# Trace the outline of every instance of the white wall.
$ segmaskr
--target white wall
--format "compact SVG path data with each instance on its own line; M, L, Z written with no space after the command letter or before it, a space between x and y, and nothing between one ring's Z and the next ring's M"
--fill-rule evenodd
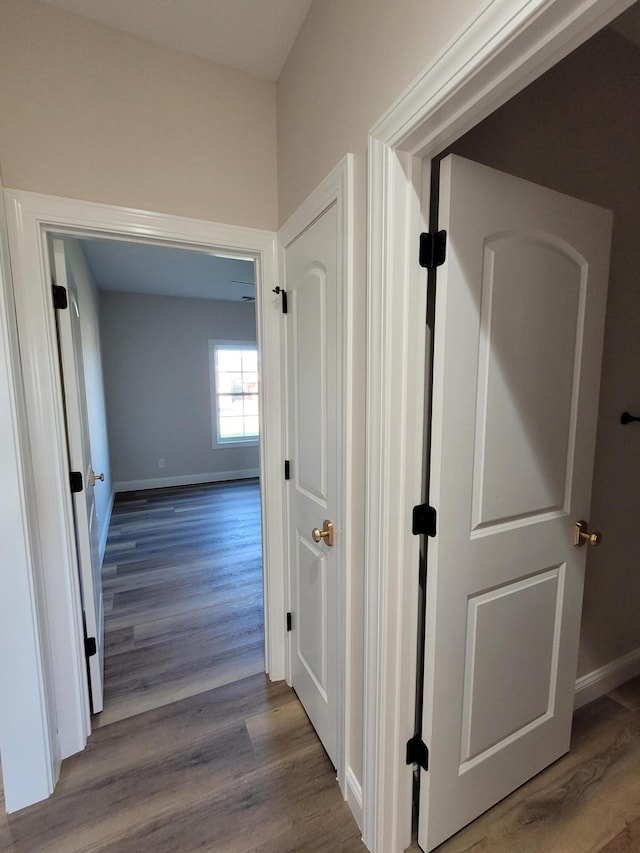
M79 307L84 379L91 450L92 467L97 474L104 473L105 479L96 483L95 496L101 563L104 555L113 500L113 487L109 456L100 334L98 290L84 253L81 241L67 237L64 241L67 262L77 288Z
M624 409L640 415L640 385L637 378L640 361L640 288L638 284L640 216L640 114L638 97L640 78L640 49L613 32L605 30L541 78L453 146L454 152L615 211L591 518L590 526L603 532L602 544L588 554L578 673L580 677L640 649L640 574L637 570L637 520L640 516L640 430L637 425L621 426L618 418Z
M6 187L261 228L277 228L275 84L101 25L35 0L1 0L0 5L0 158Z
M109 435L113 475L116 489L160 485L167 479L195 482L238 476L255 476L259 466L258 446L213 448L209 382L209 339L256 341L255 304L247 303L100 291L100 309ZM159 468L158 459L165 459L165 468Z

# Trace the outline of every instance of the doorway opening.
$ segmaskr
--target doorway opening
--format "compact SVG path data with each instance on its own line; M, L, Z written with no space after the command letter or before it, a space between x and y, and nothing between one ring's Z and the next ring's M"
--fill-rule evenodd
M258 349L260 353L261 406L260 421L264 428L258 448L261 483L262 549L263 563L265 668L272 681L284 678L284 599L281 461L280 307L278 297L270 292L275 285L275 233L16 191L6 191L15 288L16 309L21 346L29 350L32 370L25 380L25 404L34 467L44 472L27 512L34 522L33 605L38 614L40 635L47 637L44 668L38 682L43 721L39 771L32 779L45 796L53 791L63 759L84 749L91 726L77 560L64 416L47 241L49 235L72 239L116 240L248 259L255 265L255 288Z
M83 495L74 496L91 707L93 728L264 670L264 636L260 498L258 354L255 303L255 266L253 258L104 239L57 237L51 241L64 256L64 272L56 255L53 265L57 278L65 277L77 330L76 377L66 376L73 368L73 358L62 361L65 386L81 384L82 420L86 420L86 466L89 472ZM83 551L78 515L90 495L97 508L94 541ZM83 564L90 550L99 564L90 571ZM73 412L67 411L67 434L71 445Z
M594 526L604 532L603 547L588 550L585 595L579 645L576 637L577 683L573 663L566 703L569 726L570 712L611 687L604 672L618 671L618 685L639 672L636 655L635 667L625 659L626 668L617 663L637 647L637 639L625 627L628 596L620 591L633 573L631 536L624 542L626 530L633 526L634 508L629 502L637 487L627 469L635 449L619 420L623 410L628 409L637 332L628 318L638 316L637 294L630 273L637 263L637 154L640 153L640 124L637 121L637 81L640 80L640 50L638 45L638 6L633 7L609 28L602 30L430 161L431 189L423 194L432 229L447 227L453 214L445 201L443 223L436 218L441 165L448 183L457 157L475 167L478 162L500 172L614 212L610 276L601 390L597 420L598 437L595 444L596 419L593 419L593 441L589 443L589 455L595 444L595 474L585 486L592 495L591 516ZM565 465L545 467L545 453L535 433L530 406L536 398L535 383L544 375L544 358L541 352L525 382L516 378L519 355L527 350L524 325L507 363L499 349L505 345L494 325L500 322L499 296L492 277L501 262L496 250L489 250L496 267L481 273L491 295L482 291L482 328L478 345L483 367L478 367L477 384L467 396L469 407L483 398L477 422L485 428L495 402L481 396L490 392L491 370L495 368L501 374L497 383L509 389L509 405L518 410L518 426L501 417L501 455L519 443L518 428L524 429L523 440L509 471L517 471L531 493L537 477L547 488ZM487 482L495 489L489 496L475 479L468 503L472 507L471 540L482 536L486 547L497 514L489 524L478 509L483 500L487 506L504 500L505 489L494 484L501 479L489 471ZM473 694L474 710L483 703L466 672L459 701L466 703L461 716L469 742L457 750L461 776L480 764L481 748L464 760L474 736L469 703ZM480 607L489 608L493 593L501 588L486 582L484 598L469 596L466 655L474 657L474 666L483 667L482 654L477 646ZM419 685L419 703L423 694L431 709L419 714L425 729L436 743L450 742L434 724L438 685ZM517 326L517 305L523 309L533 288L529 287L526 298L516 288L509 290L513 301L511 329ZM487 464L486 433L476 433L475 467ZM531 685L536 667L534 643L529 644L522 671ZM502 237L506 240L509 226L516 235L517 181L513 181L513 196L506 198L505 209L511 208L513 218ZM573 491L549 503L549 508L571 515ZM557 427L563 416L561 407L568 406L576 388L558 396L553 415ZM538 330L547 356L553 349L553 322ZM430 630L431 653L434 656L434 610L427 611L432 628L424 628L418 658L425 647L424 632ZM496 671L509 669L498 650L507 644L494 637ZM435 802L438 782L434 765L429 767L429 796ZM599 369L580 396L583 402L598 389ZM607 253L605 246L585 265L585 277ZM451 246L457 264L469 268L458 243ZM547 683L556 684L552 666L545 670L545 687L537 694L542 701ZM539 281L551 274L540 260L534 265ZM419 806L423 825L426 826L429 805L426 795ZM590 323L605 326L597 311L585 309ZM524 472L526 448L535 452L531 471ZM557 366L545 382L545 394L560 375ZM573 465L589 466L587 453L579 453ZM436 460L445 443L439 433L434 446ZM501 737L490 737L493 753L498 755ZM579 620L581 585L573 590ZM517 526L518 513L510 515L504 529ZM535 312L528 311L525 327L534 328ZM488 202L480 216L490 221L493 215ZM444 499L436 487L435 504L442 510ZM426 679L433 678L433 660L427 663ZM437 842L420 836L425 850ZM580 212L572 213L573 225L584 219ZM516 643L518 631L510 627L509 638ZM519 686L512 695L522 701L523 691ZM609 564L615 567L617 582L612 582ZM513 553L512 560L525 565L527 561ZM548 707L558 708L562 700L554 698ZM553 200L548 207L548 222L553 216ZM459 448L459 466L464 466L462 447ZM553 310L554 322L559 322L560 310ZM568 749L568 737L556 757ZM614 541L607 543L607 530L612 531ZM526 717L533 728L536 714ZM440 285L448 292L446 274ZM514 743L517 725L509 735ZM506 605L500 616L507 622ZM520 628L533 610L529 607ZM542 229L535 240L543 240ZM474 567L481 574L480 562Z
M369 425L371 451L368 456L368 485L383 483L381 499L373 497L368 511L368 528L375 531L380 518L385 517L390 528L385 540L370 543L369 627L379 632L382 626L390 639L367 655L367 703L374 709L365 716L365 741L369 762L365 776L365 837L373 849L400 850L408 844L411 779L391 732L404 731L408 740L413 733L415 692L400 667L415 658L415 625L405 630L418 582L418 547L404 521L421 495L424 376L406 370L406 361L412 354L426 352L428 335L412 318L425 318L424 272L417 267L419 235L428 226L422 201L428 184L431 159L603 27L631 3L602 1L595 4L572 4L571 10L559 3L527 8L519 19L507 18L508 4L494 8L500 20L484 15L448 50L425 73L372 130L370 138L370 254L369 362L372 367L368 388L373 404ZM376 422L397 411L397 432L392 443L377 431ZM390 562L403 568L399 592L395 593L396 580L384 567ZM399 407L395 389L401 382L408 402ZM378 686L383 679L389 703ZM407 707L401 703L404 696L412 697Z

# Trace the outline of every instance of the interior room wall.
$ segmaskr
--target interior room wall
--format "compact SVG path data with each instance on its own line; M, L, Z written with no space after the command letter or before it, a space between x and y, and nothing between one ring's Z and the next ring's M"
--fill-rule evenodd
M351 400L354 436L363 436L365 427L366 207L367 138L369 129L446 45L485 5L483 0L458 0L454 3L438 4L421 0L315 0L307 16L277 84L278 186L280 221L282 225L310 193L347 153L354 154L354 195L353 392ZM362 755L364 652L364 586L365 442L356 441L350 452L354 489L353 497L350 608L351 700L347 763L353 776L362 783Z
M84 380L92 461L92 467L97 474L104 473L104 482L98 481L95 487L95 499L101 562L104 556L113 501L113 487L109 455L100 333L100 317L98 289L85 256L81 241L67 237L64 241L67 261L76 285L79 304Z
M2 0L0 7L0 159L5 187L274 230L277 224L275 84L188 54L177 52L35 0Z
M257 446L213 448L210 396L209 339L256 341L255 303L249 303L100 291L101 324L109 436L115 490L160 486L175 483L201 482L257 476L259 471L259 451ZM159 468L159 459L165 459L165 468Z
M610 30L603 31L457 142L452 148L455 153L615 211L594 478L590 526L603 532L602 544L588 553L578 673L580 677L640 650L640 579L636 557L637 520L640 515L640 430L637 425L621 426L620 415L625 409L640 415L640 386L636 372L640 359L640 290L638 283L640 216L640 114L638 96L640 89L640 48Z

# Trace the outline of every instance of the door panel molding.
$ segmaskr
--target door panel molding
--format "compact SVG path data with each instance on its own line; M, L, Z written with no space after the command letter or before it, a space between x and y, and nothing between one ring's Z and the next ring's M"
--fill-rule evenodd
M338 623L337 628L338 648L343 650L338 671L338 689L339 717L337 775L340 788L360 822L360 779L351 764L351 722L353 717L351 684L353 669L351 655L353 626L350 605L352 534L354 524L352 496L353 489L351 467L348 461L353 443L353 313L353 157L349 153L321 183L287 221L278 234L280 276L284 276L285 249L333 205L337 205L338 223L337 271L338 277L338 369L341 373L341 393L338 401L340 430L338 455L346 461L341 467L338 483L339 514L344 521L337 538L339 577L337 593ZM287 680L291 683L291 642L287 646ZM287 565L287 601L290 597L292 567ZM288 537L290 527L288 509L283 525L283 538ZM325 498L314 490L308 495L322 505ZM282 316L282 341L286 340L285 324L287 317ZM297 484L299 475L294 462L294 477ZM285 436L285 448L289 448L289 436Z
M33 503L28 509L27 526L42 555L28 570L33 612L38 614L39 636L48 636L51 652L50 676L55 689L42 686L40 713L42 730L47 730L52 720L57 720L60 745L43 757L19 808L52 792L57 777L59 760L84 748L90 728L87 689L71 500L69 491L65 431L53 309L50 295L51 275L46 246L46 233L139 240L200 250L240 251L256 259L256 307L258 344L262 357L261 421L264 426L260 449L262 495L266 668L273 681L284 677L285 644L282 628L285 619L282 534L277 520L283 509L282 475L280 343L280 301L271 291L276 282L276 233L151 212L8 189L3 192L6 204L20 350L26 406L31 467L39 475ZM39 609L34 590L43 587L43 604ZM7 620L5 600L0 601L0 621Z
M633 4L631 0L494 0L489 0L466 29L415 80L370 131L368 146L367 379L366 534L364 756L363 799L363 840L373 853L401 853L411 842L412 769L405 764L405 746L414 728L418 569L418 539L410 534L411 507L421 502L424 409L426 277L417 264L419 232L427 228L420 200L429 184L430 158L435 156ZM427 643L431 642L433 626L427 625Z

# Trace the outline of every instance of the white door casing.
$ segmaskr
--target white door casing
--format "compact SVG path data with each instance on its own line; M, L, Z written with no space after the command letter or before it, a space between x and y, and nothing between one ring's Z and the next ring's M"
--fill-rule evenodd
M275 284L276 252L275 233L8 189L5 194L20 350L14 356L21 359L31 464L38 477L37 488L27 493L26 521L41 558L28 567L31 603L42 637L46 637L51 664L42 680L39 713L43 729L58 728L53 751L40 754L14 808L22 808L52 792L57 777L60 759L83 749L90 730L89 709L78 578L75 563L75 543L61 386L47 247L47 233L143 240L187 248L243 254L256 260L256 306L258 345L261 355L261 422L263 429L260 452L262 516L264 520L263 541L266 667L274 681L285 676L285 640L281 628L285 619L282 528L279 522L283 505L281 422L280 327L279 300L270 292ZM28 740L32 733L28 729L15 731L15 737ZM36 599L36 588L43 588L41 610ZM4 601L0 601L0 619L4 617Z
M86 399L81 332L80 309L77 290L66 260L64 241L60 238L52 238L50 242L55 284L66 289L68 308L56 311L63 386L70 471L79 471L82 476L82 490L73 494L74 524L80 581L81 602L84 628L87 638L95 640L96 651L88 657L88 668L91 710L94 715L103 710L104 634L104 617L95 494L96 481L93 471Z
M279 232L281 276L287 299L287 314L282 316L286 346L286 456L290 464L290 479L287 484L287 522L289 603L292 619L289 648L289 678L337 771L339 783L357 816L361 809L361 794L348 767L348 704L347 685L349 630L346 614L351 484L346 452L351 438L350 398L351 362L349 330L351 326L350 266L351 244L350 209L351 157L347 157L319 186ZM312 540L312 528L322 529L325 518L334 524L334 546Z
M36 607L42 605L44 597L41 588L34 588L30 568L38 562L37 542L28 525L28 508L34 485L27 436L27 429L17 344L17 328L12 288L6 223L4 207L0 204L0 484L0 533L2 568L0 575L0 671L3 675L2 698L0 705L0 752L2 763L4 804L8 812L15 811L27 802L42 799L48 795L57 764L57 748L55 708L42 706L48 695L45 686L50 671L46 635Z
M412 768L405 764L406 741L414 734L415 694L413 680L417 626L418 542L408 522L413 506L421 502L424 403L423 356L425 349L425 273L417 265L419 233L425 230L425 210L419 201L427 183L431 159L633 4L630 0L487 0L476 16L397 99L370 131L368 148L367 397L365 656L363 840L373 853L401 853L411 842Z
M456 156L449 156L441 163L439 227L447 231L447 260L437 273L430 499L437 511L439 531L428 547L423 738L430 748L428 773L421 786L419 841L429 851L568 750L571 731L586 549L573 546L574 521L589 519L612 221L612 213Z

